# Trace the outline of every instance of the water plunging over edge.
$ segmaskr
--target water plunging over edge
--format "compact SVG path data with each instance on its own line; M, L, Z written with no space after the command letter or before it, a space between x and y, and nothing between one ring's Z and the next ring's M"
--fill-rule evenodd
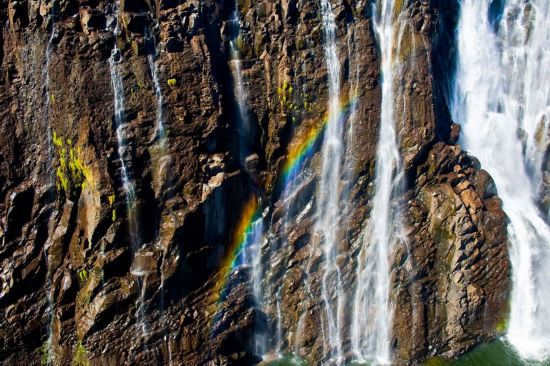
M550 228L536 201L540 184L540 155L534 148L539 123L547 121L550 102L549 98L550 62L550 2L533 0L529 2L509 0L504 3L503 16L491 24L488 1L480 0L464 0L458 28L458 50L459 58L454 102L452 106L454 120L462 125L462 141L468 151L480 160L481 166L489 172L494 180L505 211L509 217L508 232L513 284L511 299L511 309L507 339L523 358L535 360L546 360L550 354L550 288L547 283L550 276Z
M251 131L247 103L247 92L242 73L242 61L240 58L240 52L238 43L242 26L240 18L240 13L237 5L229 21L232 25L232 33L234 32L230 40L230 62L233 66L232 71L234 82L234 93L237 99L237 130L239 138L239 157L241 164L245 165L245 159L250 150L250 137Z
M125 151L125 138L123 129L123 125L125 121L124 110L124 89L118 67L118 63L121 57L121 52L118 47L116 39L120 31L119 26L119 0L115 4L115 13L114 17L115 25L113 32L115 39L113 48L109 60L109 64L111 80L114 97L115 119L115 124L119 158L121 166L122 182L125 190L126 200L128 211L130 211L134 201L135 196L134 187L130 180L124 157Z
M126 149L126 137L124 134L124 125L125 121L124 110L124 88L120 74L119 67L119 62L122 56L117 44L117 40L120 30L119 16L120 0L117 0L114 6L114 18L115 26L113 30L114 39L114 44L109 61L110 74L114 98L115 120L116 135L117 139L119 159L121 167L122 181L125 192L125 200L128 214L129 228L129 235L134 256L138 248L141 243L137 243L139 234L136 219L133 214L135 199L135 189L133 184L130 179L125 159ZM146 282L146 277L140 280L141 273L134 273L137 278L139 292L138 303L136 311L136 317L138 325L141 328L142 336L147 335L147 325L145 321L145 301L144 301ZM134 349L133 345L130 351Z
M45 114L47 135L48 161L48 167L52 167L54 158L52 139L51 122L50 123L51 113L50 76L50 69L53 41L56 34L56 18L57 2L53 0L51 10L51 33L49 37L46 49L46 63L44 71L44 88ZM46 263L47 275L46 274L47 290L47 294L48 310L47 308L48 319L47 338L44 352L46 352L46 364L49 365L55 363L55 355L52 348L55 304L54 303L54 288L52 283L49 265L48 248L44 246L43 251ZM50 183L53 184L52 178L55 179L53 174L50 174Z
M164 108L164 98L162 93L162 89L160 85L158 67L156 60L159 56L159 51L157 47L157 43L153 32L146 28L145 33L147 38L149 38L153 45L154 53L150 53L147 57L152 79L157 104L156 115L157 136L156 137L161 156L159 163L159 166L163 166L160 162L162 160L166 157L170 158L166 143L167 138L165 129ZM163 251L160 264L160 308L161 312L165 312L165 290L164 265L164 261L167 254L166 248L162 247ZM164 337L167 346L169 362L170 366L172 365L172 352L170 340L170 332L169 323L166 323L167 332ZM162 192L162 185L169 183L164 181L161 185L161 194ZM159 168L159 175L162 176L162 169ZM158 27L158 22L155 23L154 29ZM171 179L167 178L167 181Z
M393 316L393 305L390 299L390 256L392 248L399 239L400 215L398 207L393 200L396 192L400 187L402 176L401 158L395 128L394 108L395 98L393 88L395 77L394 36L395 32L394 25L400 14L393 0L382 0L378 6L374 5L374 26L381 53L382 98L379 140L376 153L375 186L375 194L369 220L361 236L361 250L359 254L357 272L357 283L353 306L353 314L351 328L351 346L356 359L361 362L368 361L377 364L391 364L392 358L390 345Z
M155 59L159 56L154 34L150 33L151 38L154 46L155 53L149 54L148 58L148 62L150 69L157 102L156 118L157 126L157 135L159 146L161 150L165 150L166 139L166 135L164 123L165 123L164 116L164 100L160 83L158 75L158 66Z
M328 121L322 147L322 164L317 197L317 208L315 226L315 232L324 249L324 272L321 286L323 301L325 307L328 335L329 358L337 364L341 364L344 360L341 335L342 329L341 319L344 300L340 269L337 264L338 231L341 207L340 206L340 184L343 153L343 130L340 121L340 67L336 42L336 28L335 19L330 2L326 0L320 0L320 7L324 37L324 50L328 75ZM331 291L336 291L336 300L331 301Z

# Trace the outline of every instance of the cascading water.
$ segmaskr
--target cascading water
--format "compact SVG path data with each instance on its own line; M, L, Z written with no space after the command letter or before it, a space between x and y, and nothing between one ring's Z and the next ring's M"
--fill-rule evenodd
M550 95L550 3L546 0L510 0L502 2L502 9L494 9L487 0L464 0L458 30L458 46L459 58L453 114L454 120L462 124L463 142L466 149L480 160L481 166L492 175L509 221L508 229L513 277L510 318L507 339L523 358L538 360L547 359L550 354L550 288L547 283L550 276L550 229L536 201L542 177L541 168L546 142ZM502 10L502 17L494 13Z
M395 29L394 24L399 18L400 12L398 2L391 0L382 0L375 8L374 14L375 22L374 27L381 52L382 98L380 132L376 156L375 183L375 194L372 201L372 208L369 221L361 236L362 246L358 261L357 274L357 284L353 307L353 315L351 327L351 336L352 350L357 360L370 362L376 364L390 364L392 360L390 346L393 310L390 298L390 256L392 248L399 239L399 211L393 199L399 187L402 175L401 161L395 128L394 107L395 98L393 88L395 77L395 60L394 53L396 49L394 42Z
M115 25L113 32L115 39L113 48L109 60L110 74L114 97L115 119L115 124L119 158L121 166L122 180L126 197L126 203L129 209L132 206L135 198L134 188L129 177L125 159L126 152L126 139L124 135L123 125L124 121L124 90L123 85L118 67L118 63L121 57L121 53L116 40L120 31L119 26L119 1L115 2L114 21Z
M237 119L238 123L237 127L239 138L239 152L241 163L244 163L246 156L250 151L249 141L251 133L247 104L247 93L242 74L242 60L240 59L239 44L241 25L238 7L237 6L230 20L233 34L230 41L230 51L232 70L234 81L234 92L237 103Z
M340 184L344 134L340 118L340 67L337 50L335 18L329 0L321 0L320 5L324 36L324 51L327 65L329 98L328 111L328 121L322 147L322 163L319 186L317 197L317 207L315 227L315 231L322 243L324 250L324 272L322 280L322 296L326 313L327 337L330 361L340 365L344 360L342 348L341 330L341 313L344 301L340 269L337 265L338 228L341 208L339 204L340 200L339 188Z
M114 97L115 119L116 136L117 138L119 159L121 167L122 182L125 190L125 199L128 212L129 225L130 229L129 235L131 239L131 244L134 254L141 244L139 241L139 232L134 211L135 192L133 184L128 173L126 157L130 152L126 144L126 137L124 133L124 124L125 120L124 111L124 89L119 68L119 63L121 56L121 52L118 47L116 38L118 37L120 31L119 24L119 11L120 3L118 0L114 5L114 25L113 34L115 38L114 44L109 61L110 73ZM136 313L137 322L141 330L143 336L147 334L147 325L145 321L145 296L146 278L139 268L131 273L138 277L139 298Z
M267 207L262 214L252 225L252 229L247 240L250 242L249 248L249 252L246 258L247 263L251 266L251 276L252 292L257 308L261 309L263 303L262 276L263 271L262 266L262 248L264 241L264 220L268 213ZM266 353L266 338L264 334L255 334L255 354L261 357Z
M156 60L159 55L154 33L150 32L147 27L145 33L147 39L150 41L153 47L154 53L150 53L147 59L151 73L156 100L157 107L156 111L157 139L158 146L162 155L160 161L170 158L166 148L166 138L164 112L164 100L158 74L159 74L158 67ZM167 254L166 250L163 246L163 252L160 265L160 277L161 281L160 286L160 305L161 311L165 311L165 290L164 261ZM169 365L172 365L172 352L170 338L169 324L166 324L167 332L165 339L167 346L169 361ZM155 23L155 28L158 28L158 23ZM168 176L166 180L170 179Z
M157 136L159 145L161 149L164 149L166 141L166 137L164 123L164 100L158 76L158 66L156 62L156 58L158 57L158 52L156 44L154 35L152 34L149 36L151 37L155 53L151 53L148 57L148 61L155 91L155 95L157 102L156 120L157 124Z
M46 63L44 71L44 85L43 89L44 94L46 127L47 133L48 155L48 167L53 166L54 153L53 150L51 125L50 121L51 113L50 76L50 68L52 51L54 38L56 35L56 26L55 19L57 8L57 2L53 0L51 10L51 32L46 49ZM46 364L49 365L55 362L54 355L52 347L53 339L54 313L54 288L52 284L49 263L48 249L45 245L43 250L48 273L47 278L47 294L48 310L47 308L48 320L47 337L45 349L46 355ZM54 175L50 173L50 183L53 184Z

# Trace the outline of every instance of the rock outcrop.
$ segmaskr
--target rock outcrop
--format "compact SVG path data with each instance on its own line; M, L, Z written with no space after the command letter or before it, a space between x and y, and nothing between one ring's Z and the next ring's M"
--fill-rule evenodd
M114 2L101 0L0 0L0 124L0 363L4 365L58 364L97 365L143 364L238 365L259 363L253 339L262 333L273 348L298 354L313 365L326 361L322 325L322 300L310 296L319 293L323 257L312 229L320 157L318 142L301 172L300 186L287 197L281 173L291 147L322 121L327 108L328 87L318 3L310 0L257 1L189 0L120 0L119 8L120 34L114 35L112 25L117 21ZM456 15L446 1L407 1L407 22L399 52L402 82L393 87L399 93L397 127L405 171L404 186L398 197L407 238L393 252L391 296L395 309L392 343L396 364L412 364L436 355L454 357L500 333L506 318L509 275L505 216L490 176L457 143L459 128L451 122L444 100L446 73L452 63L450 23ZM369 219L381 103L380 58L374 33L371 2L366 0L331 0L336 20L338 51L342 69L341 94L356 101L352 136L347 136L348 174L341 185L349 194L349 207L342 213L338 263L348 295L352 295L362 231ZM230 272L227 281L221 268L229 253L235 230L250 195L257 196L267 209L270 237L262 247L263 284L267 300L260 312L248 283L252 274L247 267ZM239 129L229 41L237 43L247 92L249 130L244 143ZM121 52L117 65L124 89L123 151L119 150L109 60L115 42ZM166 143L160 142L157 125L157 101L150 59L156 61L164 105ZM123 187L122 160L134 185L135 202L129 203ZM229 21L237 5L243 23L236 40ZM243 143L251 150L244 164L238 159ZM308 279L302 268L309 263Z

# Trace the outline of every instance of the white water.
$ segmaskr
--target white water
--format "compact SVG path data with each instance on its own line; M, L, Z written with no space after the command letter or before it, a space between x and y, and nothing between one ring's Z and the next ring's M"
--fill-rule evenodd
M353 306L353 315L351 329L352 351L358 361L379 365L391 364L392 359L390 347L393 308L390 298L390 254L393 246L398 239L399 213L392 203L394 191L398 189L402 172L400 156L395 128L393 83L395 79L394 41L395 29L394 25L400 13L399 9L395 9L395 2L391 0L383 0L375 8L375 30L381 52L382 98L380 132L376 155L375 190L369 221L361 236L362 246L358 261L356 291Z
M53 150L51 122L51 105L50 82L50 70L53 41L56 34L56 25L55 21L56 11L56 1L52 1L51 15L52 27L51 32L46 49L46 63L44 71L44 93L45 111L48 151L48 163L47 168L53 170L54 151ZM53 347L53 335L55 303L54 302L54 288L52 285L51 275L49 265L48 246L45 245L43 251L45 259L47 271L47 299L48 307L46 311L48 315L48 322L46 346L43 352L47 352L46 357L46 364L48 365L56 363ZM55 173L50 174L50 183L53 184L55 179Z
M327 338L330 363L341 364L344 360L341 335L341 312L344 303L341 275L337 262L338 231L340 214L340 194L339 190L341 175L341 168L343 152L343 130L339 119L340 105L340 67L336 44L336 25L330 2L326 0L320 0L324 39L324 50L327 67L329 88L328 122L322 147L322 165L317 200L317 212L315 226L315 231L323 244L324 256L324 272L322 280L322 295L326 314Z
M264 241L264 220L268 213L268 208L266 208L262 214L252 225L252 231L250 234L250 242L252 243L250 251L251 252L249 262L252 267L252 287L254 298L259 306L261 306L264 292L262 288L262 276L263 272L262 265L262 248Z
M268 212L267 209L261 214L263 215L253 223L251 237L250 241L254 244L251 247L251 257L250 261L252 268L252 291L256 306L261 311L263 307L263 300L264 292L262 288L262 278L263 274L262 259L262 249L264 242L264 219ZM267 352L267 340L265 334L255 334L255 354L261 357Z
M122 181L126 195L126 202L129 209L132 206L135 196L133 184L131 182L129 177L124 155L127 153L126 140L123 129L124 117L124 89L119 70L118 62L121 57L121 53L118 48L116 39L115 38L114 46L109 59L110 74L114 97L115 118L116 138L117 136L119 158L121 166ZM115 11L114 18L115 26L113 33L116 38L120 32L119 27L119 1L117 1L115 5Z
M463 136L462 143L469 152L480 160L482 167L492 175L503 203L503 207L510 220L508 227L513 278L511 309L507 338L522 357L535 360L546 360L550 354L550 269L550 229L538 207L536 201L541 181L541 165L543 150L546 146L547 126L540 127L543 133L542 144L536 142L537 127L548 122L550 77L550 3L546 0L509 0L505 3L504 14L497 30L489 24L487 0L463 0L458 33L459 67L457 71L455 101L453 108L454 119L463 126ZM521 128L525 137L525 145L518 136ZM530 5L532 11L526 11Z
M157 139L158 146L163 154L166 153L166 134L164 124L164 100L158 76L158 66L155 59L159 56L154 34L148 31L145 37L149 37L154 46L155 53L148 56L148 63L150 68L155 94L157 107L156 111ZM163 253L160 264L160 310L165 312L165 286L164 265L164 261L167 254L167 248L163 248ZM172 352L169 334L169 324L166 322L167 333L164 337L165 342L167 342L167 346L169 365L172 365ZM143 332L146 332L145 325L143 325ZM168 323L168 316L166 316L166 320Z
M239 136L239 149L240 159L243 164L246 156L249 152L250 146L249 140L251 136L250 122L249 119L247 103L247 92L242 73L242 63L240 56L239 47L237 41L238 37L233 37L230 41L230 51L233 77L234 81L234 93L236 97L237 105L238 109L237 118L238 123L237 127ZM230 21L232 23L232 27L240 34L241 25L239 9L236 8Z
M164 124L164 101L162 91L158 77L158 66L155 60L156 55L148 55L148 62L150 67L157 104L156 118L157 126L157 132L158 142L161 149L165 148L166 140L166 136Z

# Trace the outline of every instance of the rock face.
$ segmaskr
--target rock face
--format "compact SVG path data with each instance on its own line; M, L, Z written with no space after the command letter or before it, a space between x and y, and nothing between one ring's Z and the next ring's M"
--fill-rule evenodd
M225 1L221 0L120 0L118 19L112 1L58 0L0 0L0 124L0 363L4 365L56 364L99 365L143 364L231 365L259 363L254 344L258 334L264 334L271 349L298 353L311 364L328 363L322 330L323 309L319 291L323 257L312 227L320 159L318 142L303 167L301 184L292 196L285 195L282 172L292 147L323 119L327 108L328 88L318 1L298 0ZM398 94L396 123L405 171L405 186L398 196L407 238L392 254L393 351L396 364L413 364L433 356L454 357L502 332L506 319L509 276L505 215L490 176L457 143L459 128L451 122L445 101L446 82L452 72L452 32L457 6L445 1L407 1L407 23L399 53L402 81L393 86ZM339 57L342 67L341 93L356 99L352 135L347 141L349 175L341 183L349 192L349 208L342 213L338 263L348 298L352 296L362 231L369 219L381 101L380 58L374 33L371 2L364 0L333 0ZM222 273L241 215L252 193L267 207L270 236L261 249L265 300L260 312L249 285L251 275L249 267ZM238 123L230 41L238 45L247 99L249 129L244 142ZM123 123L120 130L126 146L119 150L109 60L115 42L122 53L117 65L124 89ZM167 142L161 143L158 131L157 98L150 59L157 64ZM122 160L134 185L135 201L129 205L123 185ZM230 20L237 5L242 18L239 35L235 39ZM250 153L243 164L238 155L245 143ZM121 34L111 32L116 18L120 22ZM347 311L342 324L350 324ZM304 262L311 265L306 277Z

